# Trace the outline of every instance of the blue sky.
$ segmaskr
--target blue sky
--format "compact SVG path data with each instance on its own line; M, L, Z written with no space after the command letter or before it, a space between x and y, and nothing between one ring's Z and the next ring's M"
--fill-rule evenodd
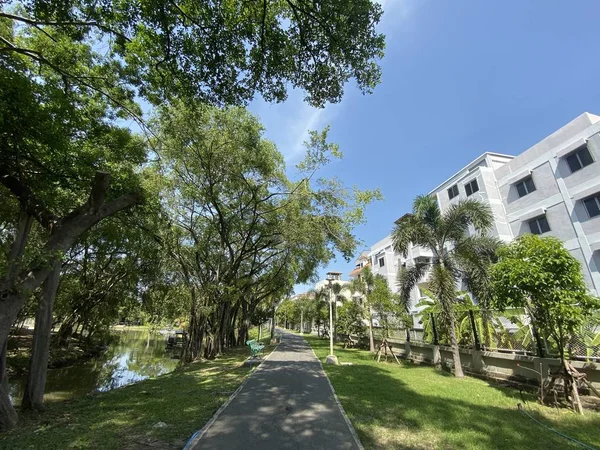
M301 146L308 129L320 129L330 123L332 141L339 143L345 159L331 165L322 175L337 175L347 184L367 188L380 188L386 200L368 207L368 222L355 230L367 248L391 232L394 220L409 210L415 196L429 191L486 150L517 155L582 112L600 113L600 58L598 49L600 2L591 0L563 1L516 1L495 2L476 0L388 0L383 3L385 14L379 29L386 35L386 57L381 61L383 80L372 95L364 96L350 84L341 103L317 111L302 102L302 92L292 92L285 103L272 105L256 99L249 108L260 117L267 129L266 135L276 143L291 166L302 157ZM346 277L354 264L339 258L320 271L340 270Z

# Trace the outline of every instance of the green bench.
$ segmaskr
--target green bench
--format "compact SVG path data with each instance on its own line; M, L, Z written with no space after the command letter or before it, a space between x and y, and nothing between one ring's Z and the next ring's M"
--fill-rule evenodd
M250 347L251 357L253 358L258 357L264 348L264 345L260 344L256 340L252 339L253 340L249 340L245 343Z

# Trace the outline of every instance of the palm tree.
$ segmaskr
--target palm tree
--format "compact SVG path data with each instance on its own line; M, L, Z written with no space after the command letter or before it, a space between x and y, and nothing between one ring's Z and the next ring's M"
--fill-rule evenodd
M458 255L461 277L466 287L474 296L480 309L481 320L483 331L483 345L488 349L491 345L491 340L494 330L493 324L494 320L492 313L490 311L490 306L492 294L491 285L491 266L498 261L497 252L502 244L497 238L481 236L479 241L484 245L480 245L469 252L464 252ZM488 242L483 242L486 238Z
M375 348L373 330L373 312L369 297L374 288L375 282L375 277L370 267L366 267L361 271L360 276L351 281L350 287L351 291L360 293L365 298L366 302L365 309L367 313L368 326L369 330L369 346L370 352L375 352Z
M444 322L449 332L453 356L455 377L464 377L462 369L456 333L456 326L453 308L457 298L457 290L456 285L461 276L460 267L461 262L475 260L477 254L481 254L494 240L484 234L491 227L493 218L490 208L486 205L475 200L467 199L452 205L442 214L435 197L429 196L419 196L414 200L412 213L404 216L398 221L392 233L395 252L406 254L410 246L418 246L430 249L433 255L430 263L416 262L414 266L407 267L401 273L399 280L400 293L405 303L413 287L423 279L430 267L431 273L428 286L439 302ZM468 234L470 226L477 232L472 235Z

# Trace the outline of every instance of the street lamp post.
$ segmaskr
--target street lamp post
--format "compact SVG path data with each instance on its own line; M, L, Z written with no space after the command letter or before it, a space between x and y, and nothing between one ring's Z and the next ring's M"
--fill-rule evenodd
M337 357L334 355L333 340L333 288L332 284L334 280L336 280L340 278L341 273L337 272L327 272L327 279L329 291L329 327L330 349L330 355L328 355L326 360L326 364L331 364L338 365L339 363Z

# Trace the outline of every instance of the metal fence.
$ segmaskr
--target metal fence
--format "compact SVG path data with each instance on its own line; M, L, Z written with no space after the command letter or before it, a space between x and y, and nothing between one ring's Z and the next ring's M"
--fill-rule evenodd
M541 335L533 322L523 309L516 309L503 311L474 309L455 312L455 333L460 347L499 352L547 357L559 356L558 347L552 337ZM408 329L375 330L376 337L381 337L385 334L390 338L400 341L407 340L442 345L450 345L450 335L447 323L443 316L438 314L422 314L415 317L416 327ZM582 325L578 331L569 338L566 347L566 356L570 359L600 362L600 318L592 317Z

